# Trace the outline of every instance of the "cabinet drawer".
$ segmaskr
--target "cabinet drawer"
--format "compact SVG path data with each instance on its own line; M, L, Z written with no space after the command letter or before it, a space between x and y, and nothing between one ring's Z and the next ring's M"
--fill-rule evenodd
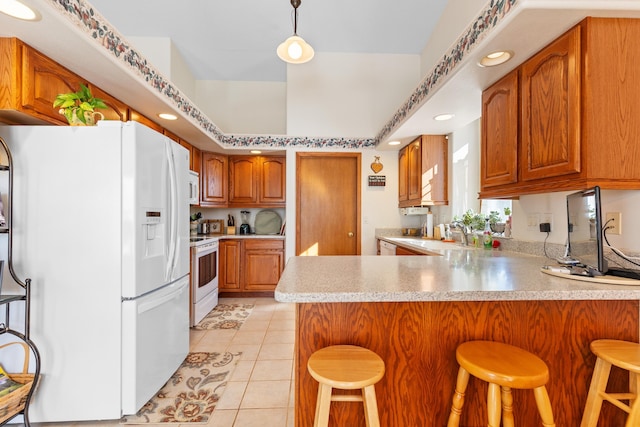
M249 239L244 242L245 246L245 249L250 250L262 249L265 250L284 250L284 240L276 239Z

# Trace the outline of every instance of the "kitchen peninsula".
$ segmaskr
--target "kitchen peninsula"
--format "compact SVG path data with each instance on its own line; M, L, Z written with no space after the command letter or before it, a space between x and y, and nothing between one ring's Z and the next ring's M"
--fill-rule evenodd
M276 289L275 296L278 301L297 303L295 372L296 382L296 425L312 425L318 385L307 372L306 363L313 352L330 344L355 344L374 350L386 363L386 376L375 386L382 426L446 426L458 366L454 356L457 345L468 340L485 339L506 342L523 348L541 357L550 367L550 379L547 385L557 426L579 426L595 361L588 344L599 337L638 341L640 286L605 285L545 275L540 269L549 259L503 251L476 249L433 242L432 252L440 256L389 256L295 257L289 261ZM460 425L486 425L486 384L471 379ZM537 412L532 393L514 389L515 425L537 425ZM362 405L344 402L333 402L330 425L365 425ZM603 415L611 425L624 425L625 414L610 405L603 405ZM625 388L627 380L623 372L612 372L612 382L617 389Z

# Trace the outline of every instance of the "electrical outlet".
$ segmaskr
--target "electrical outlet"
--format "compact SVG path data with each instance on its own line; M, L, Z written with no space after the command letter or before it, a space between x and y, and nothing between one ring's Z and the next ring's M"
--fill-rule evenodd
M535 229L538 227L539 221L539 214L529 214L527 217L527 227L531 229Z
M607 212L606 215L605 222L606 226L605 226L607 234L617 235L621 235L621 230L622 232L621 225L622 225L621 220L621 212Z

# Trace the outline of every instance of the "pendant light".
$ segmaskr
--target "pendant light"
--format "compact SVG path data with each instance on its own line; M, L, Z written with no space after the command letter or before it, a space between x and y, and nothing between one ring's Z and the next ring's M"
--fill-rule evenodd
M277 51L278 56L284 61L289 63L296 64L306 63L314 57L314 49L307 43L301 37L297 35L297 21L298 13L297 8L301 5L301 0L291 0L291 4L294 9L294 34L278 46Z

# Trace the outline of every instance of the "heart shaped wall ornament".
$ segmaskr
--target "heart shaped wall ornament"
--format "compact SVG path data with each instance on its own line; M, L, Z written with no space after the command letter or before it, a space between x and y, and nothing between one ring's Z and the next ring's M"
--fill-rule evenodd
M383 165L384 164L380 163L380 159L379 156L374 156L374 160L375 159L373 163L371 163L371 168L373 171L376 174L383 170Z

